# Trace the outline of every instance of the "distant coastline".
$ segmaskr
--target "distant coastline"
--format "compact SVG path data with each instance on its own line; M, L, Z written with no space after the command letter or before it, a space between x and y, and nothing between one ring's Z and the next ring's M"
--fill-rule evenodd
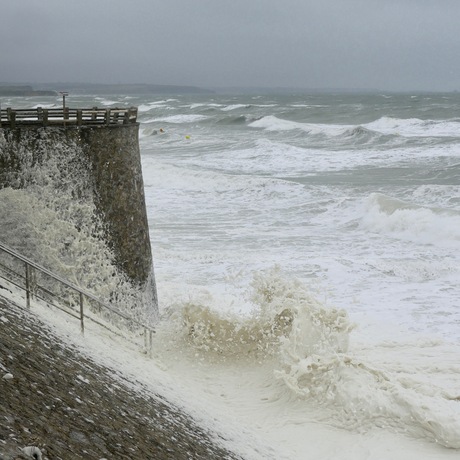
M88 83L70 83L63 82L61 83L53 83L37 84L36 86L43 90L48 90L67 91L73 94L96 94L100 95L119 94L213 94L215 91L193 86L168 85L148 84L110 84Z
M53 96L57 95L57 92L52 90L35 90L32 86L24 85L0 85L0 96Z
M166 85L148 84L108 84L86 83L73 83L60 82L56 83L33 83L25 85L19 85L11 83L0 83L0 96L56 96L61 91L68 92L74 94L96 94L100 95L119 94L213 94L214 91L193 86Z
M239 95L259 94L264 95L321 94L378 94L382 93L391 94L427 94L438 93L435 91L390 91L374 88L314 88L292 87L258 87L254 86L214 87L201 87L186 85L147 84L143 83L132 84L128 83L109 84L103 83L82 83L68 82L38 83L28 82L20 85L10 82L0 82L0 97L29 96L57 96L61 92L67 92L71 94L90 95L144 95L148 94L167 95L210 95L214 94ZM458 91L450 91L456 93Z

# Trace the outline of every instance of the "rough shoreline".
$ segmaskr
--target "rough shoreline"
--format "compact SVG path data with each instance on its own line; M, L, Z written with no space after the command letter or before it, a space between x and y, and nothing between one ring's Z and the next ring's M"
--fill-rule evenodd
M0 297L0 459L26 458L19 455L19 449L28 446L39 446L46 460L89 459L131 459L136 460L159 459L242 459L219 445L215 440L216 434L212 434L201 428L188 416L159 396L140 391L134 391L131 382L115 370L97 364L77 349L62 342L52 331L32 313L16 306ZM12 374L12 378L2 378L7 374Z

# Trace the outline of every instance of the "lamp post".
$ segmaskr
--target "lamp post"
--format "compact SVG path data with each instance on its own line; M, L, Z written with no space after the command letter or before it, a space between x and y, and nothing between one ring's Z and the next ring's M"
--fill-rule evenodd
M68 119L68 114L66 109L65 100L66 96L70 93L62 91L59 93L62 95L63 103L63 113L64 123L65 125L65 120Z

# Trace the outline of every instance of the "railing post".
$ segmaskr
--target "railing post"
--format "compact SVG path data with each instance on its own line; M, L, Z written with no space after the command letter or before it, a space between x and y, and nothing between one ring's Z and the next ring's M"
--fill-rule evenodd
M69 108L65 106L62 112L62 117L64 125L65 127L67 121L69 120Z
M83 122L82 111L81 109L77 109L77 125L80 126L81 126Z
M107 108L105 114L105 124L108 125L110 124L110 109Z
M153 345L152 341L153 333L151 329L149 329L149 357L152 358L152 351Z
M30 268L29 264L25 261L25 272L26 292L26 307L30 309L31 288L30 272Z
M81 292L79 293L80 301L80 313L81 331L82 335L84 335L84 300L83 293Z
M43 111L42 107L37 107L37 120L38 122L42 122L43 120Z
M43 116L42 120L43 126L47 126L48 124L48 118L49 112L48 114L48 109L44 109L43 112Z
M151 329L146 327L144 327L144 347L150 358L152 357L153 333Z
M12 108L7 108L7 117L10 123L10 127L13 128L15 128L16 124L16 112L11 109Z

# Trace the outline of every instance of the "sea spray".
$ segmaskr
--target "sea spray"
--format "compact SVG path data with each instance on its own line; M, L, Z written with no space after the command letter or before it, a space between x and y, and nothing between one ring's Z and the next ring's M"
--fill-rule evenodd
M206 354L215 355L221 359L242 359L246 357L261 359L280 357L286 348L286 341L296 336L297 342L291 341L295 349L301 347L304 356L313 354L325 349L341 352L347 350L349 333L354 326L348 321L346 311L327 307L317 301L309 289L299 280L285 276L279 267L275 267L255 273L249 286L242 288L241 302L252 305L252 311L244 315L218 310L215 305L216 299L208 292L200 291L190 295L189 299L177 303L164 311L165 320L176 324L184 339L196 349ZM297 336L302 333L302 340Z
M93 293L102 300L116 305L141 320L146 316L142 295L116 266L113 252L104 239L106 230L94 203L94 186L90 173L89 161L76 139L57 136L55 130L38 129L33 135L26 131L19 142L13 142L0 132L0 158L10 166L3 171L3 182L11 185L0 190L1 239L4 243L48 269L64 277L78 286Z

